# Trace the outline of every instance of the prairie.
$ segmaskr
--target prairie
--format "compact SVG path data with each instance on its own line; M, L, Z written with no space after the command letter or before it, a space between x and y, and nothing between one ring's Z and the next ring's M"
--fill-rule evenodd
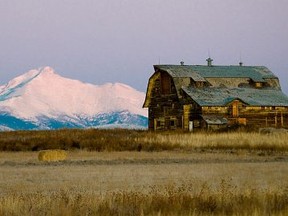
M43 131L24 131L0 132L0 151L36 151L48 149L60 149L73 150L77 149L91 151L97 151L101 152L106 151L137 151L141 146L141 150L150 152L157 151L162 151L181 150L185 151L206 150L236 150L263 151L267 152L272 151L288 151L287 139L288 137L288 132L266 134L262 134L255 132L204 133L184 133L180 131L166 132L152 132L148 131L119 129L111 130L89 129L84 130L74 129L63 129L65 130Z
M143 131L110 130L106 131L96 130L63 130L65 131L18 132L0 133L0 146L4 142L12 144L18 142L18 149L0 152L0 215L288 215L288 160L287 133L265 135L256 133L191 134L187 133L151 133ZM32 149L37 143L38 149L60 148L64 146L68 154L67 160L56 162L38 161L38 150Z
M288 168L287 164L288 158L287 154L260 155L252 153L242 152L241 154L196 152L192 153L174 151L152 152L97 152L75 151L69 153L68 161L58 162L41 162L37 160L37 152L0 152L0 159L0 213L4 215L37 215L41 213L49 215L80 215L85 213L95 215L194 215L213 214L217 215L228 214L268 214L283 215L287 214L288 200L287 194L288 188ZM231 204L236 208L231 210Z

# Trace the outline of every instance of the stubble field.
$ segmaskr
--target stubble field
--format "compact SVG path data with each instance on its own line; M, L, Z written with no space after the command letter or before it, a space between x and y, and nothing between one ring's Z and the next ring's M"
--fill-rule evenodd
M239 144L235 148L231 148L231 143L227 143L227 147L215 147L216 142L220 142L220 137L226 136L226 141L236 134L211 134L214 141L214 146L202 144L202 146L186 147L169 148L165 150L149 151L145 150L145 141L141 141L143 149L138 153L137 149L129 151L90 151L86 149L67 149L68 157L66 161L58 162L44 162L37 159L38 151L0 151L0 215L253 215L288 215L288 153L285 149L287 134L267 135L260 135L265 143L269 138L274 145L267 149L259 149L260 140L257 141L257 134L237 134L246 141L244 146ZM177 145L173 142L187 142L188 137L193 140L190 134L175 135L156 134L154 141L161 140L163 148L166 139L167 145ZM210 141L205 134L197 134L193 137L200 145L202 136L202 142ZM279 146L275 145L278 138ZM153 140L146 137L149 142Z

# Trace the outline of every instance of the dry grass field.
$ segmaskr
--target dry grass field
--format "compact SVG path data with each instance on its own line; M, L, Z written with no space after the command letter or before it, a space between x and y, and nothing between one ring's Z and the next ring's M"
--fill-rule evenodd
M243 152L238 154L218 153L153 152L99 152L75 151L69 153L68 161L58 162L40 162L37 158L37 152L0 152L0 159L0 215L82 215L86 213L93 215L179 215L187 214L192 215L212 214L219 215L232 213L242 215L243 213L261 215L266 214L285 215L288 211L288 168L287 164L288 158L286 154L265 156ZM127 208L130 204L136 206ZM235 206L232 210L230 205ZM172 209L170 205L175 205Z
M48 149L58 149L73 150L77 149L91 151L97 151L101 152L106 151L137 151L141 145L141 151L147 151L152 152L156 151L175 150L191 151L200 150L241 150L241 149L253 151L288 151L288 147L287 143L288 133L281 132L268 134L262 134L255 132L204 133L184 133L180 131L166 132L152 132L141 130L129 130L121 129L109 130L89 129L85 130L73 129L64 130L46 131L22 131L0 132L0 151L36 151Z
M102 138L109 139L108 131L101 132L92 130L82 132L76 131L68 139L74 146L68 146L63 135L57 131L51 132L34 132L15 136L16 132L0 134L0 142L14 142L18 140L18 148L25 142L31 147L38 141L38 148L48 145L49 140L45 140L45 145L41 145L42 133L51 138L54 148L59 147L54 136L63 141L58 143L65 143L68 155L66 160L56 162L38 161L38 152L27 149L23 151L0 151L0 215L288 215L288 146L286 142L288 135L284 133L266 135L254 133L195 134L159 133L151 133L140 131L110 131L111 140L104 142ZM101 148L97 144L98 151L91 151L95 141L103 141ZM86 148L92 136L95 140ZM81 148L75 148L76 140ZM88 133L90 138L86 137L82 133ZM85 149L82 141L86 139ZM128 140L133 148L129 149ZM142 148L138 152L140 143ZM105 143L110 146L105 148ZM63 132L69 134L68 130Z

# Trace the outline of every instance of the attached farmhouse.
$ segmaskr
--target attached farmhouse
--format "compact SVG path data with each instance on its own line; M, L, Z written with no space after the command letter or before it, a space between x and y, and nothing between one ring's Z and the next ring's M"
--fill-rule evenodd
M199 128L202 129L215 129L237 124L240 125L249 125L253 127L281 127L288 128L288 97L281 91L281 87L278 79L268 68L261 66L245 66L241 63L235 66L216 66L212 65L212 59L208 58L208 65L185 65L182 61L180 65L154 65L155 72L149 79L145 101L143 107L148 108L149 122L149 129L154 130L163 130L176 129L191 130Z

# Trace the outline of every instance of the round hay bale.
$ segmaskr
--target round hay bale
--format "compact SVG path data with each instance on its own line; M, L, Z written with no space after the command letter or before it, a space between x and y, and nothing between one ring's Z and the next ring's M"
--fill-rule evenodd
M67 152L64 150L60 150L57 149L53 150L43 150L39 152L38 156L38 160L41 161L62 161L66 159L67 157Z

